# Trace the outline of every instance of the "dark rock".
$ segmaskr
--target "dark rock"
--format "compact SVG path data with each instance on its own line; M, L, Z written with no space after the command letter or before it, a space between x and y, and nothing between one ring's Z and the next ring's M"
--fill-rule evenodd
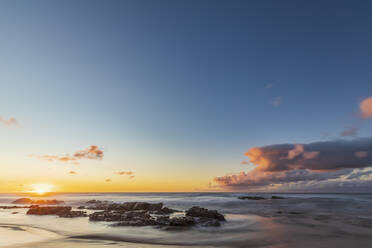
M238 199L243 200L262 200L266 199L264 197L256 196L242 196L238 197Z
M153 211L154 214L165 215L171 214L177 212L181 212L178 210L172 209L165 207L163 207L163 208L157 211Z
M72 208L70 207L47 207L31 206L31 207L27 212L28 215L61 215L66 214L71 211Z
M294 211L290 211L292 212L289 212L289 214L294 214L295 215L302 214L304 213Z
M12 203L17 204L27 204L44 205L56 205L65 203L63 201L59 201L54 199L55 200L32 200L29 198L21 198L12 202Z
M18 214L18 212L12 212L12 214Z
M215 210L209 210L204 208L200 208L200 207L195 206L186 211L186 216L198 217L205 218L209 218L216 219L221 221L225 221L225 219L223 215L217 212L219 211Z
M30 208L30 206L0 206L0 209L11 209L26 208Z
M153 204L145 202L133 202L119 203L103 202L99 202L95 204L96 205L86 207L87 209L96 210L120 211L132 211L139 210L154 211L158 211L162 210L163 206L163 203L157 203Z
M80 206L76 209L85 209L85 206Z
M272 196L271 199L286 199L284 197L278 196Z
M98 200L90 200L85 203L87 204L99 204L102 202Z
M67 218L83 217L87 217L87 215L85 211L71 211L67 212L63 212L57 215L60 217Z
M190 216L186 216L184 217L175 217L170 219L169 226L181 226L183 227L188 226L192 226L196 224L195 219Z
M28 215L56 215L60 217L68 218L79 217L85 217L87 216L85 212L83 211L72 211L72 208L70 207L40 207L36 205L37 206L31 206L29 210L27 212Z

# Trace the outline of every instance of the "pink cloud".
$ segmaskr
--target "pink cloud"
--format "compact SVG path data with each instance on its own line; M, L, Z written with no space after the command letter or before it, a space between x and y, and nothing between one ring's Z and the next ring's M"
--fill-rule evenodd
M17 126L19 125L18 121L14 118L12 117L8 119L3 119L5 118L0 117L0 123L7 126Z
M31 157L37 157L37 158L51 162L56 161L64 162L68 163L69 162L73 164L78 165L79 163L78 161L82 159L91 159L100 160L103 158L104 154L102 150L98 148L98 146L93 145L88 148L77 152L73 155L72 156L68 154L62 156L52 155L28 155Z
M279 96L279 97L274 98L272 102L271 103L272 105L276 107L281 105L282 103L282 97Z
M344 137L348 137L347 136L353 137L357 136L358 132L358 128L354 127L349 127L345 128L341 133L340 136Z
M358 158L363 159L361 158L365 158L369 156L369 153L366 151L357 151L359 152L355 152L355 156Z
M364 99L360 104L360 111L362 118L367 119L372 118L372 97L371 97Z

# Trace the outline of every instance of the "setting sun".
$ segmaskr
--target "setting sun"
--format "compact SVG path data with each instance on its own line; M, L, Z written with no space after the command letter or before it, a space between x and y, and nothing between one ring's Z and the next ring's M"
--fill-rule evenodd
M33 187L32 188L31 192L39 195L42 195L46 193L52 192L52 191L55 187L53 185L49 184L35 184L31 186Z

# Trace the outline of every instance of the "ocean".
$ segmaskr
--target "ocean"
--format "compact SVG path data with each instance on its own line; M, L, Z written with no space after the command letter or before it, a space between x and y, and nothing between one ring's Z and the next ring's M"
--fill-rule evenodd
M248 193L73 193L68 194L57 194L38 198L63 200L66 206L78 207L93 199L104 201L111 201L120 203L136 201L154 203L162 202L167 207L183 211L193 206L198 206L218 211L225 215L226 221L220 226L197 226L176 230L167 230L153 226L137 227L130 226L116 227L107 222L90 222L87 217L69 218L62 218L50 215L44 216L26 215L27 209L0 209L0 247L47 248L77 247L81 248L148 247L239 247L243 248L256 247L288 248L293 247L372 247L372 194L280 194L264 193L256 194ZM0 194L0 206L13 206L12 202L22 196L14 194ZM239 200L238 196L263 196L265 200ZM271 199L272 195L284 197L284 199Z

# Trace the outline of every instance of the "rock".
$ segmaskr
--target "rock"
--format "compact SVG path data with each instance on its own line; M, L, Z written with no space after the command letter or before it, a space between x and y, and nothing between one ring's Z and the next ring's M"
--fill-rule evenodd
M85 203L87 204L99 204L102 202L98 200L90 200Z
M87 209L96 210L120 211L133 211L137 210L156 211L161 211L163 207L163 203L157 203L153 204L145 202L133 202L119 203L103 202L99 202L97 203L96 204L92 206L88 206ZM94 201L89 201L92 202Z
M56 205L65 203L63 201L59 201L54 199L55 200L32 200L29 198L20 198L16 200L11 203L18 204L27 204L44 205Z
M210 210L203 208L197 207L199 206L195 206L186 211L186 216L199 217L203 218L207 218L216 219L221 221L225 221L225 219L223 215L217 212L219 211L215 210Z
M32 200L29 198L20 198L12 202L14 204L32 204Z
M85 206L80 206L76 209L85 209Z
M278 196L272 196L271 199L286 199L284 197Z
M163 208L157 211L153 211L154 214L165 215L171 214L176 212L180 212L180 211L172 209L165 207L163 207Z
M30 206L0 206L0 209L11 209L26 208L30 208Z
M195 219L190 216L186 216L184 217L175 217L170 219L169 226L181 226L183 227L188 226L192 226L196 224Z
M18 214L18 212L12 212L12 214Z
M302 214L304 213L294 211L290 211L292 212L289 212L289 214L294 214L295 215Z
M27 212L28 215L60 215L65 214L71 211L72 208L70 207L40 207L36 205L37 206L31 206L31 207Z
M266 199L264 197L256 196L242 196L238 197L238 199L243 200L262 200Z
M72 211L72 208L70 207L40 207L36 205L37 206L31 206L29 210L27 211L27 215L56 215L60 217L68 218L79 217L87 217L86 212L82 211Z
M60 214L58 214L59 217L68 218L83 217L87 217L87 215L85 211L71 211L67 212L63 212Z

